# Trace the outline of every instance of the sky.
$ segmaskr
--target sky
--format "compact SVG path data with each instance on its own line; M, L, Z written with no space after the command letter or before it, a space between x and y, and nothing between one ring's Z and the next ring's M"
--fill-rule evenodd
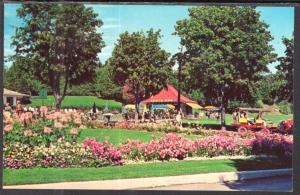
M103 33L103 39L106 46L99 55L100 60L103 64L110 56L120 33L127 31L132 32L141 31L145 32L151 28L155 30L160 29L163 36L160 41L162 46L160 47L173 54L179 51L179 37L173 35L175 29L174 27L177 21L188 17L188 6L184 5L133 5L99 4L87 4L87 6L92 7L104 24L99 30L99 31ZM275 39L271 42L278 56L284 56L285 47L282 41L283 37L291 38L294 31L294 7L258 7L256 8L261 14L261 19L269 25L269 30L274 38ZM4 6L4 56L14 55L14 49L11 45L11 37L14 35L16 26L22 25L22 21L16 16L16 9L21 5L19 4L6 3ZM270 70L274 73L277 62L269 65ZM5 62L5 66L11 66L11 62Z

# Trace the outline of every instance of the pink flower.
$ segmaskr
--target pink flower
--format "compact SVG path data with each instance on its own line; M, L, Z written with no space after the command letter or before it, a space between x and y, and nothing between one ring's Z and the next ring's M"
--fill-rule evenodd
M80 125L81 123L81 119L80 118L76 118L74 121L74 123Z
M48 108L46 106L42 106L40 107L40 111L42 114L46 114L48 112Z
M86 126L82 125L81 124L79 128L82 129L86 129Z
M54 127L60 129L62 129L64 127L62 123L55 121L54 123Z
M78 133L78 132L77 128L72 128L70 131L71 134L73 135L77 135Z
M26 129L28 130L24 130L24 136L27 137L31 137L33 134L32 130L30 129Z
M44 127L44 133L49 134L53 131L52 130L50 127Z
M10 132L13 128L13 126L11 125L6 125L4 128L5 133L6 132Z

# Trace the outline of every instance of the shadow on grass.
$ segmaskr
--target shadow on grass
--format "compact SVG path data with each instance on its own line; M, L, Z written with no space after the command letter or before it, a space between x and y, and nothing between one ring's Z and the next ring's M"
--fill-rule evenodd
M222 126L223 125L217 124L203 124L199 125L191 123L192 124L187 123L183 123L182 126L185 127L195 128L199 126L200 126L205 129L209 130L210 129L217 130L221 130ZM237 129L237 128L231 125L225 125L226 130L231 131L236 131Z
M247 173L237 173L238 180L233 182L229 181L223 181L224 185L234 190L247 191L277 191L288 192L292 191L292 175L288 174L279 176L268 176L257 179L244 180L245 174L252 175ZM229 165L236 167L237 171L255 171L262 170L281 169L292 168L292 160L285 160L274 157L275 158L254 158L249 160L243 159L232 159Z
M261 157L260 158L242 159L232 159L231 161L231 165L235 167L236 167L237 171L245 171L264 170L275 169L292 168L292 161L290 160L283 160L276 157L264 157L266 158Z

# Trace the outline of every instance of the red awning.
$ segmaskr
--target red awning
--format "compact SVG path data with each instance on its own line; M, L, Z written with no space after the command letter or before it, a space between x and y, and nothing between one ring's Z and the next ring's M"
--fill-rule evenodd
M162 89L159 93L147 99L142 101L142 103L161 103L159 102L168 103L176 103L178 100L178 91L171 85L167 85L167 87L166 89ZM196 102L186 97L185 97L181 94L180 98L180 102L185 103L196 103Z

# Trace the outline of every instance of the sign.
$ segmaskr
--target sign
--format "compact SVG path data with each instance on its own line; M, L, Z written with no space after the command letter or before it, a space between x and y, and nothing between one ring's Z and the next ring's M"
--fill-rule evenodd
M39 92L39 98L42 99L47 99L47 93L46 89L41 89Z

